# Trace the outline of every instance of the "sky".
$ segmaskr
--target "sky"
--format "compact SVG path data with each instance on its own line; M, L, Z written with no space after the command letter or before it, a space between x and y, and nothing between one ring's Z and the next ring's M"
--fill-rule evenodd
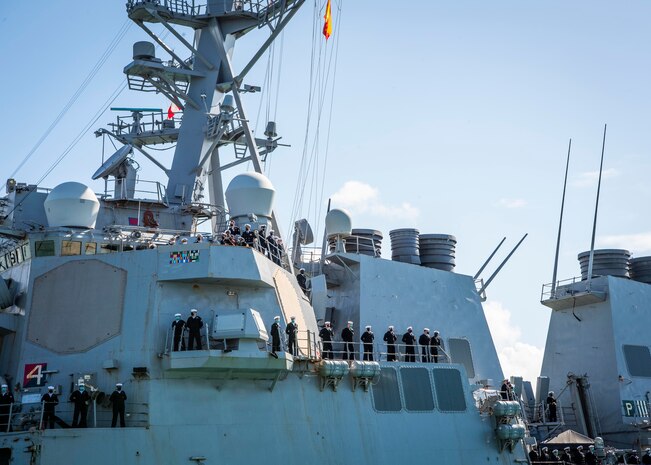
M614 2L591 0L530 2L512 1L397 2L360 0L333 0L334 34L327 43L319 33L325 0L308 0L273 48L273 57L263 57L244 82L264 87L264 94L246 95L247 116L261 134L267 120L274 119L285 145L270 156L265 169L277 190L276 209L285 235L293 221L305 215L321 236L326 203L351 211L354 228L375 228L385 233L384 256L390 256L388 233L395 228L416 227L423 233L445 233L457 236L456 272L474 275L503 237L508 239L482 275L485 280L526 232L529 236L487 289L486 314L505 374L535 379L539 372L550 313L540 302L542 284L551 282L568 140L573 139L559 265L559 280L580 275L576 254L589 249L604 124L608 124L596 243L597 248L626 248L635 256L651 255L651 221L647 205L651 194L648 125L651 105L650 2L641 1ZM63 0L55 2L0 2L0 49L5 63L0 79L3 96L0 161L0 177L7 179L44 134L126 22L123 0L82 2ZM102 139L95 139L93 130L113 120L116 114L102 113L90 131L81 131L124 79L121 69L131 61L132 42L149 39L137 26L131 24L88 87L15 176L19 182L36 183L79 133L81 139L41 184L47 188L68 180L82 181L101 193L104 184L89 180L102 160ZM161 95L123 91L112 106L151 106L166 109L169 104ZM233 59L235 68L240 70L268 32L254 31L237 42ZM141 179L163 179L155 167L141 157ZM171 152L160 152L162 163L171 165ZM275 79L264 78L271 67Z

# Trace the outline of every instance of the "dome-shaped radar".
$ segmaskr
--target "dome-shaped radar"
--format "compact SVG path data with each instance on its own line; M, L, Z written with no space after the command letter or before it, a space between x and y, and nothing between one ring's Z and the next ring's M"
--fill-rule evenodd
M48 195L44 203L48 223L50 227L65 227L94 228L99 210L99 202L95 194L90 188L83 184L75 182L67 182L59 185L52 190Z
M231 218L245 216L251 214L255 214L256 216L271 217L275 194L275 190L271 182L264 175L254 172L247 172L234 177L229 184L225 192L225 195Z
M327 213L325 221L327 236L340 235L350 235L352 230L352 222L350 214L346 210L340 209L332 209Z

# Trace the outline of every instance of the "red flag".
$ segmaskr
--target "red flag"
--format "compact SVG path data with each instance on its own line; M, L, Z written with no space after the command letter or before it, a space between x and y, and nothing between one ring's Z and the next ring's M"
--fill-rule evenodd
M331 6L331 0L327 0L327 2L324 17L323 35L325 36L326 40L329 38L332 32Z
M179 107L176 104L172 103L171 103L168 109L167 114L168 119L173 119L175 114L175 113L179 111Z

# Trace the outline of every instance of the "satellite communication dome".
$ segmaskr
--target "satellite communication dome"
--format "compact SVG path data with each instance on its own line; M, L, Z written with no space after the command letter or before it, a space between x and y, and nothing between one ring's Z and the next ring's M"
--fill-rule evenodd
M234 177L229 184L225 192L225 195L231 217L235 217L246 216L250 214L255 214L256 216L271 217L275 194L275 190L271 182L264 175L254 172L247 172Z
M44 204L49 227L65 227L94 228L99 210L99 202L95 194L90 188L83 184L75 182L67 182L59 185L52 190L48 195Z
M327 213L325 221L327 236L338 235L350 235L352 230L352 224L351 215L346 210L340 209L332 209Z

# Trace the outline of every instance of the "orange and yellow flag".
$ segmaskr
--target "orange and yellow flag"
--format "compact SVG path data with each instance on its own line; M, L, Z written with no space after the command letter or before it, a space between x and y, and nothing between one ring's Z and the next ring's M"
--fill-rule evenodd
M326 40L329 38L332 32L332 28L331 7L331 0L327 0L327 2L324 17L323 35L325 36Z

